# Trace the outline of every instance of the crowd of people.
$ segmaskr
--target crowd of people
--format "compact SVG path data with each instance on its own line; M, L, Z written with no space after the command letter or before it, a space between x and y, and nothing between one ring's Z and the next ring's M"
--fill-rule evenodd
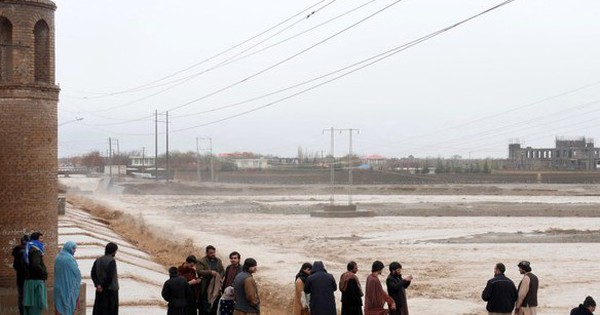
M255 259L247 257L241 265L241 255L235 251L229 254L230 264L225 268L220 258L216 257L216 250L214 246L210 245L205 248L205 256L199 259L193 255L188 256L182 264L178 267L173 266L169 268L170 278L164 283L161 294L168 303L168 315L207 315L260 314L260 304L257 284L252 276L257 270L257 263Z
M168 304L167 315L260 315L260 301L258 287L253 275L257 270L257 260L247 257L241 265L241 254L235 251L229 254L230 263L226 268L217 256L215 247L210 245L205 248L205 256L199 259L190 254L181 265L169 267L169 279L164 283L161 294ZM351 260L347 265L347 271L342 273L337 284L333 275L328 273L322 261L302 264L295 277L294 288L293 315L337 315L334 292L339 289L341 293L341 315L409 315L406 291L413 279L412 275L403 276L401 263L394 261L388 265L389 274L385 280L385 291L380 278L385 268L384 262L377 260L372 263L371 272L366 279L364 293L357 274L359 265ZM48 308L46 283L48 273L44 261L45 247L42 233L36 232L21 237L20 244L13 249L13 267L17 273L18 304L20 315L38 315ZM517 287L505 274L506 266L498 262L494 267L494 277L488 280L481 296L487 303L486 308L490 315L537 315L539 281L528 261L521 261L516 265L523 277ZM72 315L81 307L78 300L81 281L81 272L74 256L77 248L76 242L67 241L55 259L54 270L54 298L55 314ZM105 254L94 261L90 275L95 287L93 315L117 315L119 306L119 288L117 266L115 258L118 248L117 244L110 242L105 247ZM593 315L597 303L589 295L579 306L572 309L569 315Z

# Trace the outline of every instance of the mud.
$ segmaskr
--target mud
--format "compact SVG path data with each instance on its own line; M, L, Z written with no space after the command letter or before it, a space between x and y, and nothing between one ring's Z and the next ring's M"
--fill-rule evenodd
M379 215L372 218L311 218L308 213L329 203L327 186L277 186L217 185L208 189L204 186L193 185L180 189L175 186L160 190L160 184L126 182L124 192L93 194L94 199L142 220L155 232L169 239L192 239L197 247L213 244L222 258L235 249L242 253L242 258L255 257L260 265L257 277L260 287L269 297L266 302L285 308L291 304L294 275L304 261L322 260L337 280L349 260L355 260L359 266L359 279L365 279L374 259L382 260L386 265L395 260L402 263L404 273L414 275L413 284L407 289L412 314L486 314L484 302L480 300L481 291L492 274L495 263L502 262L507 265L507 276L517 283L521 278L516 267L518 261L525 259L532 261L533 272L540 278L540 314L565 314L587 295L600 296L595 280L600 277L597 262L600 258L599 225L598 210L600 206L599 188L593 185L470 185L360 186L353 198L359 209L374 209ZM336 196L336 202L345 203L348 196ZM76 178L65 185L78 186ZM185 193L171 194L174 190Z

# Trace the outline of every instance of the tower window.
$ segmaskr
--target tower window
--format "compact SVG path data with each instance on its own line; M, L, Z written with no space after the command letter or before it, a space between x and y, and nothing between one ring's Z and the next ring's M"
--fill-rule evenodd
M35 53L34 62L35 60L34 69L34 76L36 82L50 82L50 34L48 25L45 21L41 20L36 23L34 30L34 42L35 48L34 55Z
M4 81L10 79L12 71L12 24L9 20L4 17L0 17L0 80Z

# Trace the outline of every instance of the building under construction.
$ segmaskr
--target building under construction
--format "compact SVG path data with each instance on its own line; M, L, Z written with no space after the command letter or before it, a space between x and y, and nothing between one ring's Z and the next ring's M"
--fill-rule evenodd
M590 171L600 168L600 149L594 146L594 139L582 137L574 139L570 139L562 137L557 137L555 148L542 148L522 147L520 143L516 142L509 144L509 161L514 169L535 170L573 170Z

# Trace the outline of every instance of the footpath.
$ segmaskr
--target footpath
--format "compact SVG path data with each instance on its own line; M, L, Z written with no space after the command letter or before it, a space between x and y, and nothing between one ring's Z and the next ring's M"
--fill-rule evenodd
M158 315L166 313L166 304L161 295L162 284L168 279L168 272L163 266L153 262L151 256L132 245L110 229L108 225L100 219L93 217L88 213L67 203L64 215L59 215L58 232L58 242L61 247L68 241L74 241L77 245L75 256L82 274L83 281L86 285L86 314L91 314L95 296L94 286L90 274L94 260L104 254L105 245L109 242L114 242L120 247L116 254L117 268L119 279L119 313L123 315L134 314Z

